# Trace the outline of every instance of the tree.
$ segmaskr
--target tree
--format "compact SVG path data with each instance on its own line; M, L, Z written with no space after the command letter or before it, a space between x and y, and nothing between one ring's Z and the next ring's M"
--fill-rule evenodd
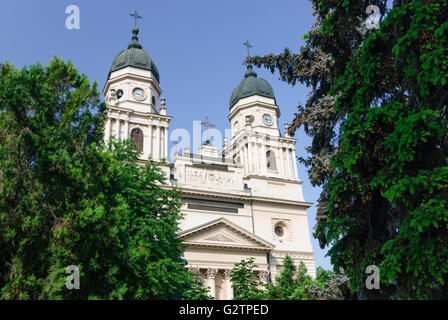
M301 260L298 267L294 264L294 260L288 254L283 261L283 268L276 279L275 284L271 283L267 285L267 293L268 299L277 300L312 300L313 297L309 294L308 289L313 283L313 279L307 273L307 269L304 263Z
M189 284L187 290L184 292L183 297L184 300L214 300L214 299L210 294L210 287L205 287L201 280L198 272L191 272L190 275L192 280L193 280L191 284Z
M370 5L376 5L380 10L380 19L385 15L387 0L357 0L353 1L327 0L311 0L316 17L316 21L309 33L304 36L306 42L305 46L301 47L299 53L294 53L290 48L285 48L283 52L278 54L268 54L263 57L257 56L248 58L245 63L267 68L273 73L278 70L281 80L293 86L299 83L312 87L308 99L304 105L299 102L298 111L289 126L289 133L292 137L299 129L303 128L306 134L312 138L312 145L306 148L310 155L308 158L298 158L308 169L308 175L312 186L324 186L334 173L334 169L330 166L331 158L337 151L339 136L339 129L345 119L346 114L335 107L336 97L335 93L330 92L332 85L340 76L344 74L347 63L351 60L369 32L364 23L369 16L366 12L366 8ZM320 196L317 207L317 225L327 217L328 192L324 189ZM322 241L321 246L326 246Z
M297 267L296 267L292 258L287 255L283 262L283 269L281 270L279 275L276 279L275 285L271 283L267 285L267 289L268 293L270 299L279 300L290 300L295 290L298 285L298 280L295 276L297 271Z
M415 298L420 299L448 297L448 229L448 129L447 114L448 92L447 82L448 76L448 1L397 1L395 8L389 12L380 29L371 33L348 66L346 72L335 84L333 90L340 94L335 106L347 114L347 119L342 127L339 151L332 161L336 173L326 186L329 194L328 219L318 227L318 235L324 242L333 244L330 254L335 265L343 267L355 285L361 289L366 266L373 264L380 266L382 290L375 294L380 297ZM374 296L372 292L366 291L366 296Z
M448 208L447 77L447 56L448 4L446 0L421 1L406 1L396 0L378 30L364 30L361 25L365 8L370 4L377 4L384 16L387 1L348 1L321 0L312 2L318 16L316 26L306 37L308 46L298 55L293 55L288 51L278 56L255 57L246 61L259 65L263 64L273 70L279 69L282 79L293 84L297 81L313 86L313 90L305 108L300 109L291 130L303 125L307 133L313 135L312 156L305 164L310 167L310 178L313 183L324 187L319 203L316 234L322 246L331 245L329 253L336 270L343 269L350 279L350 285L368 298L448 298L447 234ZM371 264L380 266L381 290L364 290L365 270Z
M350 290L349 280L347 276L342 272L337 272L325 270L319 266L316 271L316 278L314 282L308 287L308 293L312 298L314 300L350 300L357 299L358 297L357 293Z
M254 258L244 259L232 269L231 277L235 291L234 300L257 300L261 299L266 300L344 300L357 298L349 289L349 279L343 274L325 270L319 266L317 270L316 280L310 276L305 265L302 260L297 267L292 258L287 255L283 262L283 267L276 279L275 283L270 283L266 284L256 279L256 272L253 270L258 267L254 263Z
M177 191L164 188L165 176L151 160L144 165L137 164L138 154L132 141L114 142L106 145L102 142L105 104L100 102L96 82L91 86L86 76L79 74L70 62L66 63L56 57L48 66L34 65L17 70L9 63L0 65L0 256L0 295L4 299L173 299L182 295L185 287L191 281L180 260L184 248L177 236L181 202ZM80 274L80 290L68 290L65 286L67 275L66 268L71 265L79 266Z
M263 285L256 278L256 270L257 266L254 262L255 258L251 257L250 258L241 260L241 262L235 265L231 272L231 280L233 284L232 286L234 289L234 300L257 300L265 298L265 293L263 289Z

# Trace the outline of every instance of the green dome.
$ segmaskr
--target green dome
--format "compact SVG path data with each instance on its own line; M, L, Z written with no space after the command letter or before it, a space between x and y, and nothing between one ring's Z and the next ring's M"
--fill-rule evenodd
M119 53L115 58L113 62L110 70L109 75L113 72L129 66L137 68L151 71L158 82L160 81L159 76L159 71L147 52L143 50L141 45L138 41L138 37L137 36L139 32L139 28L132 28L133 36L131 41L129 44L127 49Z
M258 78L256 73L253 70L253 66L249 65L246 72L245 77L238 86L233 92L230 101L230 109L241 99L256 95L265 97L275 99L275 96L272 87L269 82L261 78Z

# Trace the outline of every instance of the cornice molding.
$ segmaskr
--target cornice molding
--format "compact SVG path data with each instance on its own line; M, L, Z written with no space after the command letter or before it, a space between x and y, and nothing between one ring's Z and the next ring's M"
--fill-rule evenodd
M237 251L242 251L249 252L253 251L270 252L273 250L271 248L246 246L242 246L223 244L207 244L196 242L186 241L182 241L182 243L189 247L205 248L228 249L226 250Z
M124 73L113 78L110 78L107 80L103 89L103 95L105 96L109 87L118 82L120 82L124 80L132 80L144 82L151 82L156 90L157 90L158 95L161 95L162 91L159 85L159 84L154 76L151 71L147 70L145 70L151 73L152 77L147 77L130 73ZM119 69L121 70L114 71L111 75L116 72L118 72L123 69ZM141 69L134 68L134 69L139 70ZM131 67L126 67L129 68L133 68Z
M271 255L275 258L280 258L284 259L287 255L294 259L309 260L313 260L314 262L314 253L312 252L293 251L283 250L272 250Z
M238 111L257 106L259 107L263 107L270 108L275 110L277 114L278 119L281 115L279 107L275 104L270 104L266 102L260 101L254 101L242 104L239 105L238 103L234 105L231 109L231 111L228 117L229 122ZM267 98L265 99L269 99L271 98ZM246 99L248 98L243 98Z
M107 105L107 111L109 118L114 118L110 111L122 114L123 113L131 115L136 115L151 119L162 120L168 123L172 120L172 116L167 116L149 112L144 112L136 111L132 109L124 107L114 106ZM123 120L125 119L121 119L119 120Z
M202 197L208 197L212 199L214 198L234 200L245 201L251 201L263 203L278 204L295 207L305 208L309 208L313 206L313 204L308 202L291 200L281 199L268 198L264 197L246 195L230 194L226 194L208 191L202 190L191 189L183 188L180 186L176 186L181 193L187 195L194 195Z
M270 177L258 175L250 174L252 175L245 176L244 179L249 179L254 178L264 180L269 180L277 182L291 183L296 184L302 185L303 183L303 181L299 180L288 179L275 177Z

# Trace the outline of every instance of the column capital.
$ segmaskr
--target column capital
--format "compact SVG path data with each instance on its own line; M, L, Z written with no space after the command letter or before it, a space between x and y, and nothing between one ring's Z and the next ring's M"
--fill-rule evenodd
M259 280L263 282L267 282L269 274L268 271L264 270L262 270L258 272L258 276Z
M231 271L233 270L229 269L225 269L223 275L225 280L231 280Z
M216 268L209 268L205 270L207 271L206 272L205 274L207 279L215 279L216 276L218 272L218 269Z

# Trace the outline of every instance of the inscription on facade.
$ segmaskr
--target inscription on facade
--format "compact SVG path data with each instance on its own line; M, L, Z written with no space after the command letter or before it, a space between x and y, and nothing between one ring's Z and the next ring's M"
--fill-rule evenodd
M187 183L196 185L200 185L215 188L217 187L227 189L238 189L234 173L231 171L227 172L214 170L191 167L186 166L186 179Z

